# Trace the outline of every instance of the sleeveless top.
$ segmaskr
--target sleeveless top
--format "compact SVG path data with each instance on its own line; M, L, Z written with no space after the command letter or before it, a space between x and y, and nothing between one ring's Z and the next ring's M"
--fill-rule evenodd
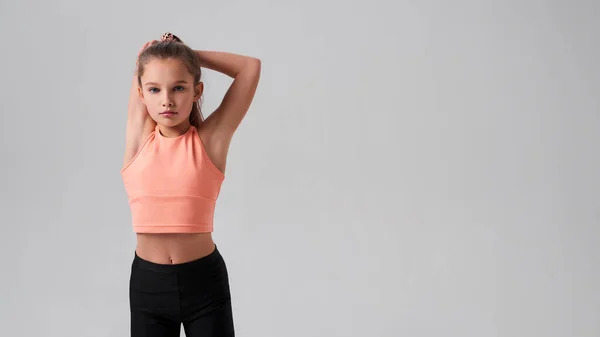
M130 206L133 230L137 233L189 233L212 232L215 206L225 176L210 160L196 128L192 126L182 135L173 138L163 137L157 125L155 129L146 139L136 154L120 171Z

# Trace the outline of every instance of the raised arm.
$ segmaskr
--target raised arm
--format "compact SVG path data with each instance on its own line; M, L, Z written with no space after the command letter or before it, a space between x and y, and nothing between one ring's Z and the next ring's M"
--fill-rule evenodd
M128 103L128 112L126 128L126 143L123 161L124 165L125 165L132 159L139 149L146 136L153 130L155 123L149 115L146 107L139 98L137 74L133 74L132 79ZM157 42L156 40L147 42L138 52L138 56L147 47Z
M261 67L261 61L257 58L225 52L195 50L201 61L201 66L224 74L234 79L231 85L224 96L223 100L216 110L206 120L211 126L211 132L218 137L231 138L243 119L250 106L256 91L260 77Z

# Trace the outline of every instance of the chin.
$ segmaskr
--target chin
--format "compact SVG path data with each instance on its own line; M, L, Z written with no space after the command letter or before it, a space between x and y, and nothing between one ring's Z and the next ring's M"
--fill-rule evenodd
M157 115L155 119L156 122L158 123L172 125L176 125L180 123L185 119L183 117L178 115L174 116L166 117L162 115Z

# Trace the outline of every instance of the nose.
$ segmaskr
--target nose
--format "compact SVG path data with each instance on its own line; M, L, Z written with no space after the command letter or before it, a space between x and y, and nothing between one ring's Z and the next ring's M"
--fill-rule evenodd
M173 106L173 101L168 97L166 97L162 104L163 107L165 108L169 108Z

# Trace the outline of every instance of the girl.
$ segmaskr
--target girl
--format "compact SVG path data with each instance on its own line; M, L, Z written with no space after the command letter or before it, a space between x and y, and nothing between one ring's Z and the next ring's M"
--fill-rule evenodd
M137 241L131 269L129 293L132 337L179 337L182 323L187 336L234 336L233 317L227 269L224 261L212 239L214 209L225 175L226 159L231 139L246 113L253 99L260 77L261 63L258 59L224 52L193 50L171 33L165 33L159 41L150 41L143 46L138 55L136 74L131 87L126 132L126 149L121 173L130 204L133 228ZM201 114L199 101L202 95L201 66L226 74L234 79L218 108L205 120Z

